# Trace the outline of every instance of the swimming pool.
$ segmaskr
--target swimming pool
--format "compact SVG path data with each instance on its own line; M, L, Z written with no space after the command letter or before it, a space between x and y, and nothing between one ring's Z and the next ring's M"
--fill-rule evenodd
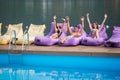
M56 55L38 54L18 54L20 55L12 54L2 54L1 52L0 57L0 80L120 80L120 58L112 57L105 57L87 56L76 56L60 55Z

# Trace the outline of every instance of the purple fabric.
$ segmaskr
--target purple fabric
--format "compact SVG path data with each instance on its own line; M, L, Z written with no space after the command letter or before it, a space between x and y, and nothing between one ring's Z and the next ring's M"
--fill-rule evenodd
M58 44L56 43L60 40L58 39L54 39L47 37L43 37L37 36L36 38L35 36L35 40L34 44L37 45L46 46L50 46L56 44Z
M74 37L67 39L62 45L59 41L59 45L62 46L72 46L79 45L84 37L86 37L86 35L87 35L85 31L84 31L81 37L77 38ZM79 31L81 28L81 24L78 24ZM72 31L74 31L74 27L71 27Z
M55 31L54 26L55 26L54 22L52 22L51 27L51 29L48 35L44 37L39 36L35 37L34 43L35 45L39 45L50 46L58 43L59 39L48 38L51 36L51 35L55 33ZM67 30L66 32L67 27L67 23L65 23L63 28L61 36L58 38L64 38L62 37L66 36L66 34ZM58 23L59 26L62 26L64 24L62 23Z
M102 37L105 41L106 40L108 39L108 35L107 35L105 26L103 26L103 27L99 34L101 39ZM92 33L91 32L87 35L90 37L92 37ZM99 26L100 28L100 25Z
M118 26L114 26L114 31L120 31L120 27Z
M114 26L113 34L112 35L110 39L106 41L104 45L106 46L104 47L120 47L120 27Z
M93 37L87 37L82 40L82 44L88 46L96 46L100 45L104 43L104 39L103 38L95 39L91 38Z
M106 29L107 28L103 27L99 34L100 34L100 38L98 39L96 39L92 38L92 36L91 32L87 35L89 36L83 39L81 44L88 46L97 46L102 44L106 41L105 40L109 39L108 38L106 31Z
M50 37L51 35L55 33L55 29L54 26L55 26L54 22L52 22L51 27L51 29L49 33L46 37ZM67 30L66 32L67 27L67 23L65 23L62 31L64 34L66 34ZM57 23L58 25L62 27L63 23ZM60 38L64 37L65 35L61 35Z

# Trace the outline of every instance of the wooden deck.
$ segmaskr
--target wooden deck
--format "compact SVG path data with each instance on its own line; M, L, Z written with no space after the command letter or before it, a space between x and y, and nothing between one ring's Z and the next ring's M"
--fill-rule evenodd
M58 45L52 46L38 46L32 45L29 47L30 48L23 51L23 52L20 50L22 49L21 45L17 45L16 48L15 47L12 51L11 49L11 53L15 53L18 54L22 52L22 54L23 53L34 54L48 54L63 55L71 55L75 56L77 55L92 56L101 56L116 57L120 57L120 48L107 48L103 46L80 46L66 47L56 46ZM8 53L8 45L0 45L0 53Z

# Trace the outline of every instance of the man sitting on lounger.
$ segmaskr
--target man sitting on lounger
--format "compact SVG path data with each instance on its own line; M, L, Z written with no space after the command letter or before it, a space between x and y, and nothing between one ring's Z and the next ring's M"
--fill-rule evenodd
M71 30L70 25L70 21L68 16L66 16L67 24L68 22L68 27L70 34L70 36L67 36L60 40L61 43L63 43L68 39L74 37L81 37L83 33L84 29L84 17L81 18L82 23L82 27L79 32L79 28L76 26L74 27L74 31Z

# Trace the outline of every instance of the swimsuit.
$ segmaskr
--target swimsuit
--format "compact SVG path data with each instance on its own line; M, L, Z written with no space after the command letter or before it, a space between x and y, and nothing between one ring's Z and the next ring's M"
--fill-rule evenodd
M94 34L97 32L97 29L94 29L91 31L93 35Z
M92 35L97 33L98 30L96 29L94 29L90 32L92 32Z
M92 32L92 36L94 39L95 35L97 35L98 30L96 29L92 29L91 34Z
M68 38L72 38L73 36L74 35L70 35L69 37L68 35Z
M61 36L62 32L63 31L57 30L58 36L59 38Z

